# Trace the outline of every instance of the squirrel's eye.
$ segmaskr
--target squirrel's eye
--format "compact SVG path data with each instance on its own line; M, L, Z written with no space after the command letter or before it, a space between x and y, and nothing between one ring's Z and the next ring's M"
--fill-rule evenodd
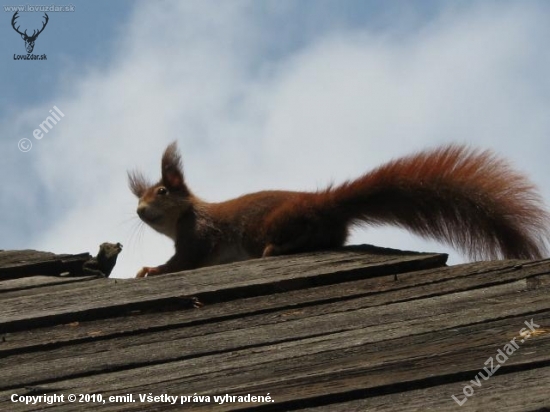
M166 188L164 187L159 187L157 190L157 195L166 195L168 193Z

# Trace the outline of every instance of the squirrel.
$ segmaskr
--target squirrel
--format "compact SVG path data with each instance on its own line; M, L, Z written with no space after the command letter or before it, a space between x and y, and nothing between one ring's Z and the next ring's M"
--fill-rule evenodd
M175 255L164 264L156 267L143 267L136 277L180 271L255 258L336 248L344 245L351 227L358 224L380 225L391 224L408 230L415 234L447 243L472 258L537 259L545 256L549 217L535 188L528 180L491 152L460 145L448 145L397 159L382 165L354 180L314 192L282 191L277 190L257 192L219 203L209 203L194 195L185 182L181 157L175 141L166 148L161 161L162 178L155 184L149 184L140 172L128 172L130 190L139 198L137 213L144 223L175 241Z

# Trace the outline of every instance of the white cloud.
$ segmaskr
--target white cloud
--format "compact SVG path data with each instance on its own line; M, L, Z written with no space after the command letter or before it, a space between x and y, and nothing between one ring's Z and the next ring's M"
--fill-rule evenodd
M118 53L109 65L80 76L73 73L70 86L53 98L46 110L31 108L20 116L17 132L37 124L55 103L67 116L33 148L33 165L49 204L47 216L55 222L42 233L35 233L32 247L59 252L94 251L102 241L121 241L125 247L114 276L131 276L142 265L162 264L172 253L171 242L146 227L140 242L129 244L133 231L125 221L133 215L136 203L126 186L126 170L138 167L155 181L159 176L160 154L167 143L177 138L182 149L188 182L197 194L209 200L222 200L250 191L272 188L313 189L356 176L393 157L439 143L456 141L491 147L513 160L541 186L547 185L550 123L550 59L546 44L550 35L543 4L517 7L510 3L458 9L441 15L410 32L351 29L341 24L308 37L308 41L290 53L273 56L262 49L278 32L261 28L273 11L247 2L174 2L161 8L155 3L141 3L116 42ZM449 247L422 242L397 230L368 229L355 235L352 240L406 249L450 251ZM292 14L293 8L288 5L276 12ZM543 193L550 200L548 186Z

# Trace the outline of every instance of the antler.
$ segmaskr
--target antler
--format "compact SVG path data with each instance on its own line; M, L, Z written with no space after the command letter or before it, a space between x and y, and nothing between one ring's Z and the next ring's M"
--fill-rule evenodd
M20 26L19 26L16 28L15 26L16 20L19 16L18 15L18 11L16 11L12 18L11 25L12 23L12 26L16 32L23 36L27 36L26 34L26 29L24 34L18 30Z
M36 39L41 32L43 31L47 24L49 20L49 16L45 13L45 21L43 22L43 26L39 31L33 30L33 34L30 36L27 35L27 29L23 34L19 29L20 25L16 28L15 26L16 20L19 16L18 17L18 12L17 10L12 18L12 26L16 32L28 39Z
M49 18L47 14L45 12L45 22L43 23L43 27L35 34L33 30L33 34L34 35L30 36L35 38L43 31L47 24L49 20Z

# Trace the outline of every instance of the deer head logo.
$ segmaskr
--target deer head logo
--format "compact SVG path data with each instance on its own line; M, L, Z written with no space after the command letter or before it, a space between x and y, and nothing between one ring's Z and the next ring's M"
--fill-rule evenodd
M19 29L20 26L16 27L15 28L16 20L19 16L18 17L18 11L14 13L11 22L12 26L17 33L19 33L25 42L25 46L28 54L33 52L34 46L36 40L39 34L43 31L47 24L49 19L48 15L45 12L45 20L41 29L37 31L33 29L33 34L30 36L27 35L27 29L23 34Z

